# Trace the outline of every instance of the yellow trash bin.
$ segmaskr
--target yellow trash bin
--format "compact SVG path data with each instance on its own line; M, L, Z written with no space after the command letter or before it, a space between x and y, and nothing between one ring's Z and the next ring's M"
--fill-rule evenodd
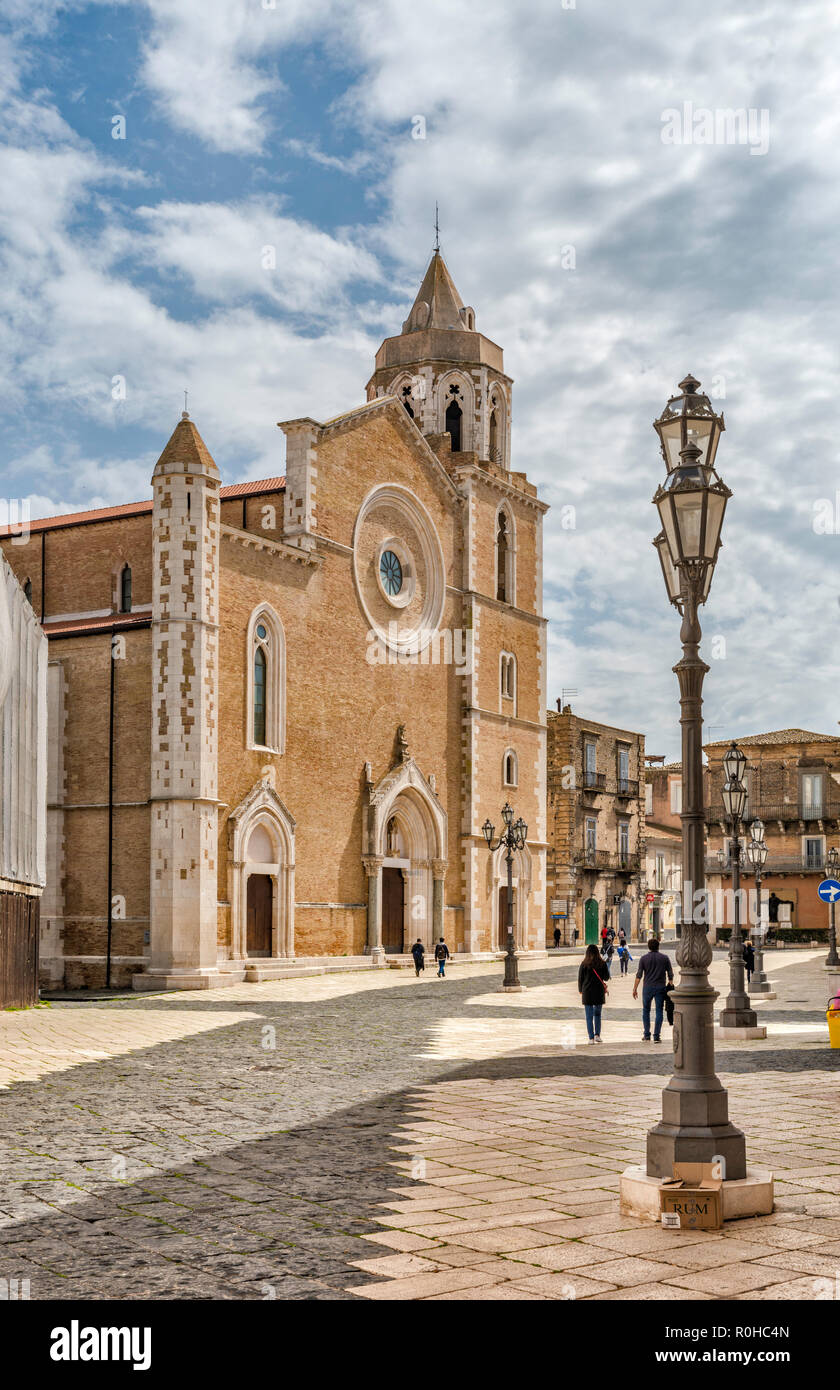
M832 1049L840 1049L840 996L836 996L828 1001L827 1018L829 1031L830 1045Z

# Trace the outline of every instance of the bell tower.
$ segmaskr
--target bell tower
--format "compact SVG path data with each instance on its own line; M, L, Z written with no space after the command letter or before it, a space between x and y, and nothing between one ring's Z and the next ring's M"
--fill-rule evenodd
M436 248L410 312L399 335L385 339L376 355L375 370L367 386L367 400L386 395L396 395L424 435L450 435L452 454L467 453L510 470L511 379L504 374L503 349L475 329L475 309L463 304L440 251Z

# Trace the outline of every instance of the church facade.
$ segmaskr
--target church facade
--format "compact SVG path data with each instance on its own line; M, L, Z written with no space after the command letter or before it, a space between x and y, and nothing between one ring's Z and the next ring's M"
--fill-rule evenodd
M207 987L280 975L295 961L326 957L377 964L444 935L453 953L484 953L504 947L506 863L487 846L481 827L488 818L498 830L506 801L528 824L527 845L514 859L514 916L519 950L545 949L546 637L542 606L542 501L510 458L511 386L499 347L476 330L474 310L462 304L440 252L435 252L403 330L382 343L362 406L324 423L305 417L285 422L286 476L223 488L218 468L192 420L184 413L154 469L151 501L32 522L27 539L1 539L5 553L49 638L48 723L53 774L48 808L49 878L42 907L42 981L54 988L129 984L139 988Z

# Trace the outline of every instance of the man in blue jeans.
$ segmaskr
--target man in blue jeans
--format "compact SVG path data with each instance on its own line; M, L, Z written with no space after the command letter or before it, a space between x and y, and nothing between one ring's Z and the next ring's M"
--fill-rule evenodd
M633 989L633 999L637 998L639 981L643 981L642 1004L643 1026L644 1030L643 1041L651 1041L650 1021L651 1003L655 1002L655 1011L653 1043L661 1043L660 1039L667 983L673 984L673 971L670 959L666 954L660 951L660 942L653 938L648 941L648 951L640 958Z

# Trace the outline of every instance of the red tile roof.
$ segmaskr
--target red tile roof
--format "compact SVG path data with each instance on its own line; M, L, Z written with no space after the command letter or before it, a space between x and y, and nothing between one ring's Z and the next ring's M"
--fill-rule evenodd
M49 531L72 526L104 522L151 513L153 501L149 500L31 520L27 525L30 532ZM221 501L240 500L247 497L278 492L285 489L285 476L278 476L267 479L254 480L241 484L223 486L220 490ZM20 528L17 524L14 529L8 526L0 526L0 537L12 534L20 534Z
M112 630L120 631L127 628L151 626L152 616L150 611L133 613L118 613L97 617L54 621L46 620L43 624L43 630L49 638Z

